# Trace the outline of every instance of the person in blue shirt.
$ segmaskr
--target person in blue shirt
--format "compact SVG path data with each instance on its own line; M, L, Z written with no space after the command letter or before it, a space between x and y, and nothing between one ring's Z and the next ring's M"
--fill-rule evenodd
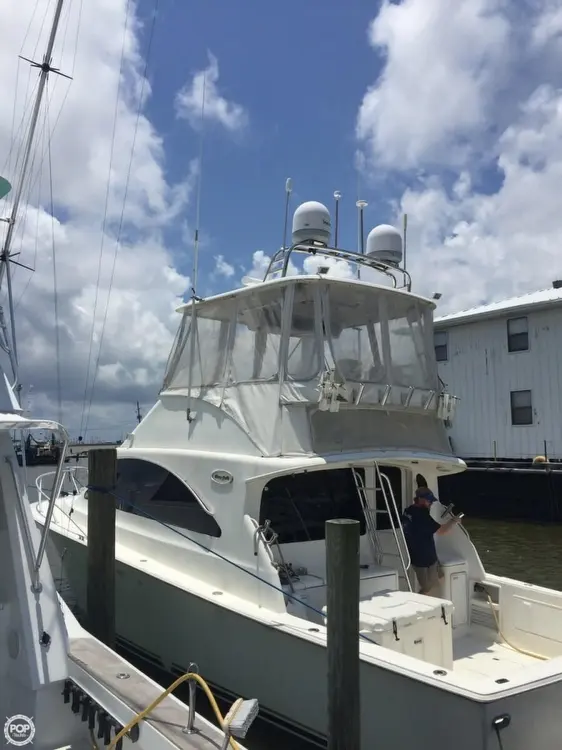
M420 594L431 595L439 588L440 571L435 544L434 534L443 535L459 522L460 518L454 517L442 525L433 519L430 513L430 507L437 499L428 487L419 487L416 491L413 504L404 511L402 518L403 528L412 566L420 586Z

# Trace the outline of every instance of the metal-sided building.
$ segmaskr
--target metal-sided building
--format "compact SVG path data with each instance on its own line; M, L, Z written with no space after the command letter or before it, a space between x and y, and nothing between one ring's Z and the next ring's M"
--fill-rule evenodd
M562 458L562 281L554 281L552 288L436 318L434 326L435 349L441 378L450 392L460 398L450 433L453 450L464 458L528 459L546 453L549 458Z

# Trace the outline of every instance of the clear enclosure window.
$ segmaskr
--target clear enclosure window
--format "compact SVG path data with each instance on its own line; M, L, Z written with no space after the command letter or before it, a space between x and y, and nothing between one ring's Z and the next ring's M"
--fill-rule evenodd
M304 381L312 379L318 374L321 368L320 345L318 334L317 320L320 315L319 297L315 294L319 286L315 284L297 284L295 288L287 353L287 376L296 381Z
M344 378L351 381L368 382L384 382L384 365L382 359L382 338L377 295L351 291L347 288L332 286L328 288L329 300L330 329L333 357L338 370Z
M224 382L229 326L229 320L220 320L203 317L198 317L196 323L195 365L193 369L193 386L215 385Z
M259 380L272 380L278 377L282 313L282 290L277 289L274 297L270 290L261 293L257 291L251 295L239 298L236 314L236 327L231 358L230 382L245 382Z
M392 383L401 386L413 386L431 388L433 378L429 377L427 352L428 348L427 338L423 326L423 319L416 304L409 303L405 305L403 300L392 299L388 296L387 301L390 354L392 366Z

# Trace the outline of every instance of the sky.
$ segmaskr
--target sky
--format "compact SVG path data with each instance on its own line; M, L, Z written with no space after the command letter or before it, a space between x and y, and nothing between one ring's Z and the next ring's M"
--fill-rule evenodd
M406 0L395 2L295 0L269 4L255 0L65 0L51 64L73 79L52 75L46 90L12 244L16 260L35 271L12 264L18 347L24 403L38 416L57 418L86 439L118 437L134 428L136 400L144 414L156 399L179 317L175 310L192 288L194 229L200 227L200 248L196 290L201 297L240 285L243 275L262 276L270 255L282 245L285 180L293 178L292 209L305 200L319 200L332 209L334 190L342 192L340 244L356 249L356 199L366 199L365 230L381 222L401 226L403 213L408 215L408 265L415 293L441 293L437 315L549 286L561 276L562 218L562 6L559 0ZM0 0L2 35L0 59L0 175L16 184L38 73L19 57L42 59L56 0ZM0 217L9 216L14 191L0 203ZM340 263L331 273L348 273Z

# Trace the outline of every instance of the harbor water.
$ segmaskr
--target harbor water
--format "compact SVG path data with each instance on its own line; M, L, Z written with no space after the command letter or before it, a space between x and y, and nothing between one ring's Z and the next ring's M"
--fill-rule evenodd
M556 589L562 589L562 524L550 523L532 523L506 519L483 520L471 518L467 514L463 522L478 550L485 567L489 572ZM251 730L245 743L249 750L309 750L312 746L266 724L258 721ZM54 467L28 467L28 492L31 500L36 498L35 480L38 475L54 470ZM165 687L174 680L171 676L157 673L153 668L135 660L135 664ZM212 719L203 696L199 696L196 710ZM180 689L177 696L187 702L187 690ZM63 592L71 601L71 594L62 579ZM60 577L60 571L54 570L55 577ZM45 481L45 488L50 488L50 481ZM200 665L201 671L204 677L204 665ZM222 706L223 712L228 707Z

